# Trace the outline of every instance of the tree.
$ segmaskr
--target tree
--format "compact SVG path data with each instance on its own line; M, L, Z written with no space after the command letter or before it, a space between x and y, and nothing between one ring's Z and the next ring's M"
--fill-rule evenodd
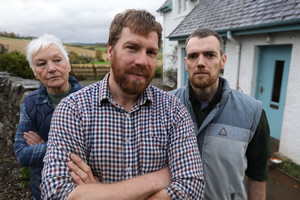
M34 75L30 67L29 68L29 64L26 59L26 56L18 51L13 51L9 53L7 52L6 52L0 55L0 71L6 71L15 75L23 78L27 78L31 79L34 78Z
M11 38L16 38L16 34L12 32L7 35Z
M7 52L7 50L4 45L0 43L0 55L6 52Z
M104 60L103 59L102 54L103 54L101 50L96 50L95 57L98 61Z
M81 57L75 52L71 51L69 54L69 62L72 64L79 64L81 60Z

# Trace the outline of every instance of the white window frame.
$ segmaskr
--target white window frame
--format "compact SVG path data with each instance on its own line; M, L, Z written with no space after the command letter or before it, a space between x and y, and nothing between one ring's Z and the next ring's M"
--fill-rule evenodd
M177 8L178 14L184 13L187 9L187 0L177 0Z

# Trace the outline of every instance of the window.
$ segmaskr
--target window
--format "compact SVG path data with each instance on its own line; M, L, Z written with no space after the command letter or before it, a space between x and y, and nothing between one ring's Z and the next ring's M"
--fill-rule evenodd
M178 14L182 13L182 12L186 11L186 1L188 0L177 0L178 2Z
M275 70L272 92L272 101L278 103L279 103L280 98L280 94L281 90L282 80L284 65L284 61L276 60L275 66Z

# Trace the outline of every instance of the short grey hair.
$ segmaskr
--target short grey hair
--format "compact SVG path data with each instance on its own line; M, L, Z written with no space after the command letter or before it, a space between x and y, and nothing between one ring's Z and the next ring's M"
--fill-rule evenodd
M33 57L39 50L43 50L47 48L51 45L56 45L60 50L67 61L68 63L69 61L68 54L66 49L65 47L59 39L53 35L49 34L45 33L47 34L44 34L38 38L33 40L27 45L26 52L27 59L31 68L33 71L34 73Z

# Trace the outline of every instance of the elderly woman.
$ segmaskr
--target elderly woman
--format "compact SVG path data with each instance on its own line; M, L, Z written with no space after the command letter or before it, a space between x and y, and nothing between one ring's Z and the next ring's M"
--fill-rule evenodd
M43 166L43 160L47 147L48 134L51 120L54 109L63 98L72 93L82 88L74 77L68 75L71 70L67 53L61 41L52 35L46 34L36 39L31 41L27 47L27 58L36 78L42 82L39 88L26 96L22 104L20 114L20 119L15 139L15 143L14 146L17 159L22 166L27 166L31 167L30 174L30 186L34 199L41 199L39 186L41 181L41 173Z

